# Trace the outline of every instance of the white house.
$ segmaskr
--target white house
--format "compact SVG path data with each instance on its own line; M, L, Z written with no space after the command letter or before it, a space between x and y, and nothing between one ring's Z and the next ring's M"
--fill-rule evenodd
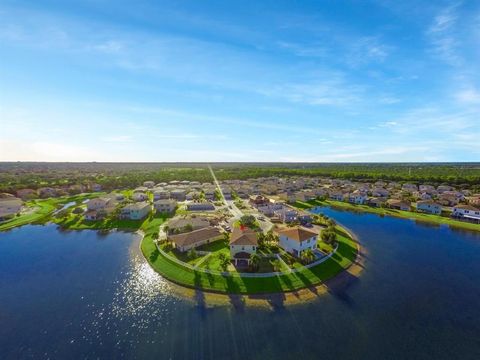
M457 206L453 207L452 216L455 217L464 218L474 220L480 220L480 210L470 205L455 205Z
M350 203L359 204L363 204L366 202L367 198L366 194L361 192L357 190L350 194L348 199Z
M151 207L149 203L147 202L140 202L136 203L130 204L121 209L121 218L129 219L134 220L139 220L144 218L150 213Z
M315 250L316 248L318 234L317 233L303 227L294 227L282 230L278 232L279 238L279 246L283 248L286 251L296 256L300 256L301 252L308 249Z
M186 197L186 190L182 189L175 189L170 192L170 197L178 201L185 201Z
M180 234L168 236L168 239L173 243L175 248L182 252L184 252L202 245L223 239L223 233L216 228L211 226L209 227L203 228Z
M286 223L295 221L297 218L298 212L295 210L291 208L285 206L280 209L276 210L274 210L274 215L280 219L281 221Z
M230 238L230 252L235 266L248 266L250 263L250 256L257 251L258 244L258 240L256 232L249 228L245 227L238 228L234 228Z
M133 200L137 202L142 202L148 200L148 195L146 193L142 192L134 192L132 196Z
M154 202L154 207L157 212L162 213L170 213L174 212L177 206L177 202L175 200L171 199L162 199Z
M442 205L439 204L432 201L427 200L425 201L418 201L416 205L417 210L419 211L428 213L433 214L440 215L442 211Z
M154 201L164 199L169 199L170 195L169 191L165 190L163 190L157 189L159 190L155 190L153 194Z
M91 211L92 210L100 210L105 209L112 200L113 199L105 197L102 197L98 198L90 199L87 203L87 210Z

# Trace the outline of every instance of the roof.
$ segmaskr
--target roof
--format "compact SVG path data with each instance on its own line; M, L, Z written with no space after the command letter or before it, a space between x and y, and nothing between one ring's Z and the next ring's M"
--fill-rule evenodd
M441 207L442 205L435 202L431 200L424 200L422 201L417 201L417 206L420 205L429 205Z
M454 208L462 209L467 210L475 211L479 211L480 210L470 205L465 205L462 204L454 206Z
M318 233L303 227L297 226L298 227L289 228L282 230L278 231L279 235L283 235L289 238L290 239L300 242L302 242L315 236L318 236Z
M258 245L258 241L256 232L249 228L245 227L243 228L234 228L230 238L230 244L233 245Z
M203 241L221 236L223 234L216 227L209 227L200 229L185 233L176 235L169 236L169 239L174 242L178 246L187 246L196 244Z
M171 229L174 228L182 228L189 224L190 224L194 227L208 227L210 224L208 220L204 218L198 217L194 217L196 218L179 218L173 219L169 221L168 225Z
M133 203L125 206L123 209L132 210L141 210L145 208L150 206L151 205L147 202L141 202L137 203Z

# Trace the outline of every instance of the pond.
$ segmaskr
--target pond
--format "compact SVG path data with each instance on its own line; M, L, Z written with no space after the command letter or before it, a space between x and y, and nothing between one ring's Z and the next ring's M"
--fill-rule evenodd
M330 209L318 209L348 227L359 236L365 255L365 267L359 277L351 276L330 284L327 293L299 305L286 306L282 296L274 297L264 307L249 307L237 297L226 298L225 304L207 305L201 292L192 300L179 295L178 289L152 271L139 252L139 237L133 234L117 232L101 235L94 231L60 232L54 225L22 227L0 234L0 359L85 358L225 359L396 359L480 359L480 234L418 224L408 220L338 211Z

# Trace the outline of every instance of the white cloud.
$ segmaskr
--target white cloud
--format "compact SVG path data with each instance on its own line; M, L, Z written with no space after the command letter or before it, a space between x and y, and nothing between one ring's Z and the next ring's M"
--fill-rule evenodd
M462 103L473 104L479 104L480 102L480 91L473 87L472 87L461 90L454 95L454 96L458 101Z

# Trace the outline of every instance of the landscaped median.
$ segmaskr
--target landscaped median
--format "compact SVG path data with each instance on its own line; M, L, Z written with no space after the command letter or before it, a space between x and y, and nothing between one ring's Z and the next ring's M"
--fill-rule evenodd
M405 211L387 208L379 208L366 205L359 205L346 202L330 200L312 200L307 202L297 201L293 206L303 209L310 209L319 206L323 207L328 206L334 208L357 212L364 212L377 214L383 216L390 216L413 220L421 222L440 225L444 224L456 228L476 231L480 231L480 225L458 220L443 216L409 211Z
M209 272L199 268L194 269L177 261L172 260L160 252L155 244L151 234L146 233L141 243L141 249L145 257L155 271L174 283L191 288L220 293L237 294L248 294L273 293L293 291L317 285L346 269L355 261L358 251L358 244L345 230L337 226L337 232L338 248L332 256L317 265L308 268L304 267L296 272L288 272L278 275L259 274L257 278L248 273L243 277L241 273L229 272L224 274Z

